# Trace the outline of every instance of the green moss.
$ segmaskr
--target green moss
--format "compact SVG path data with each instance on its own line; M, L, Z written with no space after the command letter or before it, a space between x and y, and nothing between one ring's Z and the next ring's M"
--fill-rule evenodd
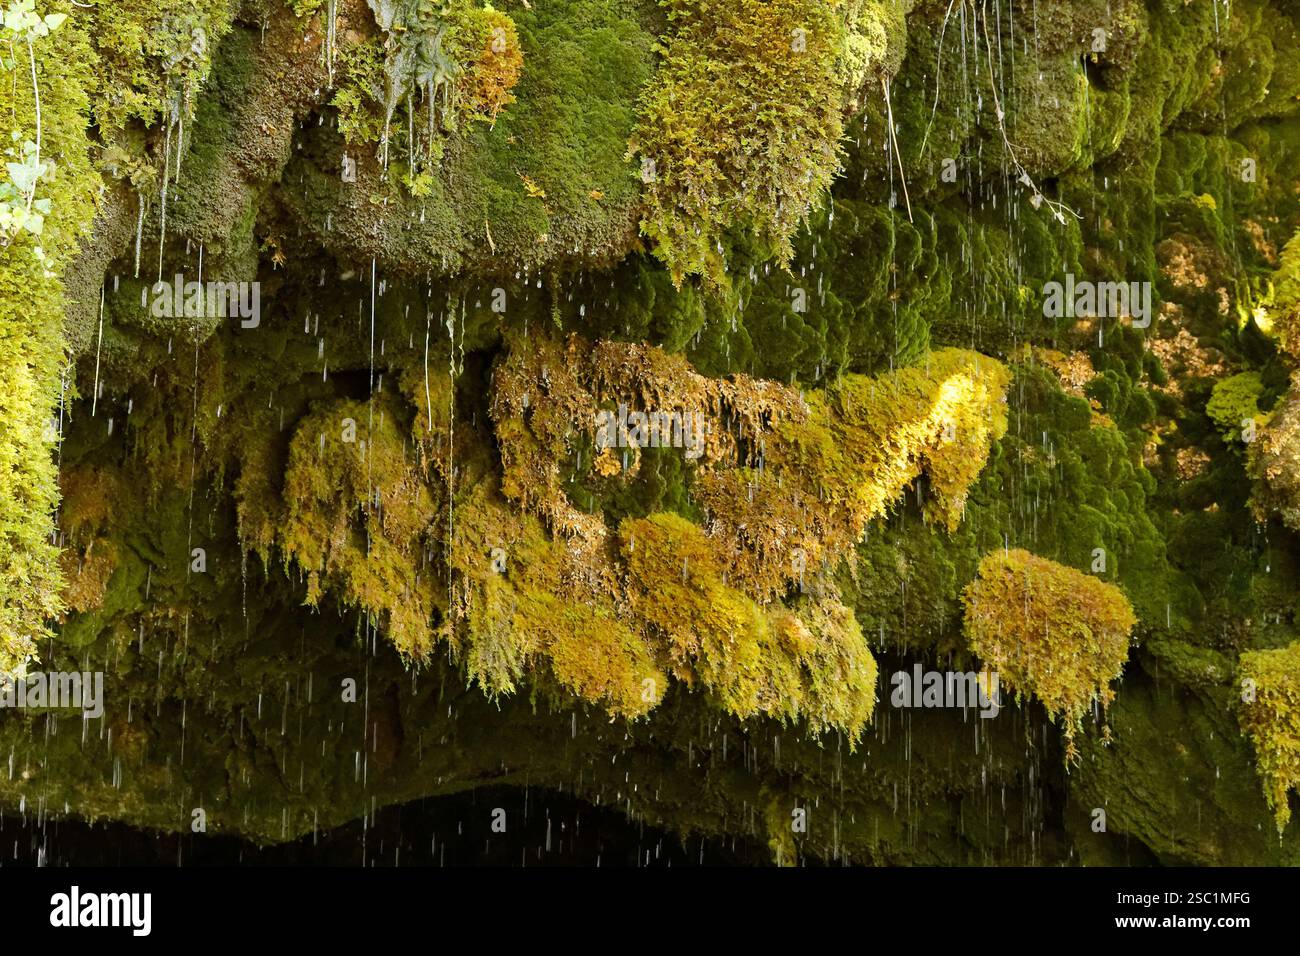
M637 625L606 595L588 591L571 583L584 569L560 541L553 541L537 519L510 511L488 485L480 485L467 495L455 521L451 564L455 602L446 634L463 658L470 676L492 697L511 694L537 677L557 690L603 706L613 715L641 716L660 703L667 684L657 652Z
M370 36L344 49L340 61L342 76L333 102L339 113L339 130L351 145L378 141L385 166L392 157L401 157L408 169L426 173L438 166L445 148L444 135L473 120L495 121L500 110L514 100L511 91L518 80L523 59L518 34L510 17L469 0L428 3L411 0L372 0L368 5L383 36Z
M1073 737L1093 701L1105 706L1115 697L1110 683L1118 678L1128 656L1129 638L1136 619L1129 602L1118 587L1019 549L992 552L981 562L976 580L963 592L966 634L972 650L1012 689L1038 698L1052 718L1061 722L1067 741L1067 760L1074 756Z
M275 535L287 563L290 559L308 573L306 602L315 605L325 587L339 587L343 604L362 608L383 626L386 635L403 654L421 659L429 653L434 640L431 628L434 607L439 602L433 573L422 571L421 550L436 532L437 507L403 436L401 410L392 403L341 402L318 408L302 420L290 445L282 495L288 507ZM265 540L269 532L254 532L254 540ZM363 517L358 527L352 523L356 513Z
M545 518L554 531L597 542L607 530L595 516L580 511L568 488L580 477L587 492L599 494L622 473L639 471L640 449L592 454L575 434L593 440L597 414L639 396L649 410L689 410L702 430L695 476L688 479L689 501L703 511L717 545L736 579L765 600L787 589L800 575L794 566L834 565L849 552L869 521L882 517L922 473L927 479L926 516L950 530L960 522L969 489L993 443L1006 430L1004 395L1009 376L1001 363L958 349L928 354L925 364L874 378L848 375L827 389L806 393L741 376L724 383L701 376L680 358L655 349L611 343L589 346L574 336L562 348L547 340L516 345L496 372L493 411L502 454L505 495Z
M1294 644L1284 649L1249 652L1241 656L1240 671L1243 684L1241 722L1254 747L1268 805L1274 812L1279 834L1284 831L1291 816L1287 791L1300 788L1300 676L1300 644Z
M1216 383L1206 409L1208 415L1220 429L1226 442L1241 439L1243 426L1248 422L1263 424L1266 418L1260 411L1258 403L1264 389L1258 373L1246 372L1222 380Z
M94 65L84 17L70 17L52 34L33 41L28 62L24 56L5 61L5 82L0 83L0 113L8 118L12 142L41 141L40 160L54 163L59 173L37 183L40 196L50 204L39 236L28 231L6 237L0 256L0 358L0 420L5 421L5 439L0 444L0 673L22 669L26 658L37 653L37 641L46 636L48 622L61 608L58 551L53 542L53 513L59 497L52 454L55 436L51 417L65 396L61 276L90 225L99 182L91 167L86 128ZM40 13L70 13L70 5L52 4ZM40 95L40 129L37 125L37 89Z
M512 93L516 101L498 112L495 123L468 123L446 135L440 168L420 185L425 195L416 197L385 172L372 148L350 151L327 126L315 130L286 175L289 202L318 241L351 262L377 256L403 270L418 273L468 268L488 273L501 265L532 267L570 262L602 264L617 260L636 244L636 209L641 192L634 167L624 156L635 118L635 95L650 74L653 35L645 25L651 6L648 0L622 0L613 4L589 0L570 0L511 11L526 65ZM373 109L360 113L345 104L339 120L367 124L348 132L360 140L374 138ZM357 160L357 183L343 184L338 172L343 153ZM405 162L399 150L390 159Z
M3 596L28 625L64 595L67 615L39 647L49 666L101 666L113 675L106 751L48 716L14 715L0 730L16 772L0 779L2 798L177 830L201 803L214 829L281 841L397 801L497 781L563 787L687 835L754 833L790 862L957 863L1295 863L1298 836L1272 832L1281 772L1258 783L1237 717L1239 656L1278 653L1299 638L1290 395L1244 455L1223 439L1235 411L1267 408L1288 389L1295 176L1300 155L1293 17L1277 3L1194 4L1043 0L1015 13L936 2L816 4L851 32L811 76L772 70L818 96L786 100L759 121L728 107L745 76L690 86L692 112L662 121L753 120L744 169L708 196L744 214L684 234L686 251L725 265L725 288L684 284L637 237L650 193L628 148L642 106L679 82L668 48L691 33L650 0L505 4L524 55L518 83L482 52L493 17L479 3L455 3L459 108L438 114L435 145L421 98L394 107L387 168L376 158L400 39L380 34L365 3L247 3L228 32L226 5L70 7L59 72L37 63L52 118L83 93L87 110L51 123L68 132L50 190L87 186L46 221L46 253L91 215L89 156L145 196L145 262L158 254L161 154L172 137L164 265L262 282L263 322L257 331L156 319L141 310L132 259L139 197L120 183L106 192L92 247L67 281L80 360L67 375L59 528L45 518L58 488L41 430L59 392L59 288L10 247L0 265L7 301L2 408L16 438L0 452L0 566L22 582ZM961 592L988 553L1019 548L1095 575L1131 596L1138 642L1107 712L1108 735L1075 734L1069 773L1040 707L1018 707L973 729L952 714L874 709L874 668L976 665L962 632ZM707 410L717 430L699 461L671 447L597 456L588 415L623 402ZM1045 318L1039 290L1063 275L1155 283L1152 327ZM820 204L801 181L775 213L762 184L781 187L838 148L843 165ZM701 63L773 58L740 35L696 44ZM174 43L197 22L209 23L209 67ZM969 391L946 406L967 424L946 441L945 385ZM354 419L367 451L335 439L338 415ZM343 678L357 679L367 720L338 697ZM7 95L30 130L22 69ZM1280 741L1276 713L1259 711L1260 740ZM729 18L809 8L771 5L723 10ZM817 120L813 149L779 139ZM208 572L189 573L191 547L207 549ZM808 833L790 833L793 808L808 810ZM1108 810L1109 834L1088 826L1097 807ZM343 154L357 161L357 183L340 177Z
M840 104L849 78L841 73L847 59L860 60L852 69L861 74L874 51L867 43L847 44L855 25L842 19L840 4L809 0L727 3L714 0L670 0L666 4L671 31L661 40L662 65L640 102L640 121L628 151L641 157L649 207L641 228L679 285L687 274L698 274L721 286L727 269L719 248L721 234L734 225L752 227L759 241L772 247L783 266L792 259L791 238L811 207L827 189L836 166L842 130ZM780 163L767 161L779 153Z
M1153 665L1141 652L1126 670L1122 688L1107 711L1108 738L1079 737L1080 763L1071 769L1070 797L1065 819L1076 851L1086 865L1143 865L1156 862L1168 865L1242 865L1265 860L1280 866L1295 858L1294 842L1279 842L1252 764L1251 748L1242 737L1234 715L1241 688L1219 681L1207 686L1202 672L1192 688L1179 682L1163 656ZM1106 834L1092 831L1095 807L1106 810Z
M712 691L726 710L743 719L762 713L786 721L802 720L815 734L838 728L856 744L875 704L876 663L851 612L834 600L803 601L790 610L767 611L725 581L726 567L700 526L672 514L662 514L624 522L619 530L621 552L629 567L631 608L665 639L668 659L677 674Z
M230 27L238 4L227 0L164 0L150 3L143 0L116 0L94 4L91 34L97 54L99 94L94 101L94 115L103 144L117 143L132 122L151 127L160 122L169 125L192 116L217 43Z
M1272 293L1269 304L1272 318L1269 324L1280 340L1280 346L1294 358L1300 358L1300 232L1287 241L1281 252L1278 270L1272 280Z

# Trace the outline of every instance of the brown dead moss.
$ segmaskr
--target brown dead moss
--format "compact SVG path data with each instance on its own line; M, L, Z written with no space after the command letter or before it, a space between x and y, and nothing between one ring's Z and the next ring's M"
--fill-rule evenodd
M742 376L719 381L697 374L683 358L646 346L534 338L515 342L495 370L490 401L500 466L487 435L452 423L452 379L412 365L398 374L400 397L320 403L299 423L291 439L282 481L276 478L276 450L251 447L236 485L244 544L265 556L273 550L306 573L306 601L315 605L329 592L343 605L360 609L408 657L421 661L441 639L488 695L556 690L604 708L612 717L638 718L661 702L670 678L708 694L731 714L803 721L816 733L838 728L856 742L874 709L876 666L862 631L831 585L782 598L816 562L832 565L848 557L868 521L881 516L920 475L928 475L926 513L949 529L960 519L966 491L1005 424L1006 371L995 361L956 349L932 354L928 364L875 379L852 375L826 390L810 393ZM564 490L576 457L586 472L595 468L591 433L598 411L618 402L640 409L691 412L707 420L693 489L710 516L704 526L670 512L623 520L617 527L575 506Z
M738 374L722 381L697 374L684 359L653 347L604 342L592 345L573 337L564 345L536 340L515 345L497 371L492 411L502 452L505 495L541 516L557 532L594 546L609 533L599 518L577 511L564 492L562 465L595 436L597 413L623 404L631 410L689 412L707 423L693 496L708 514L707 531L730 576L763 602L786 590L808 568L846 558L870 521L882 516L923 473L928 477L926 516L951 531L960 520L967 490L1006 426L1005 392L1010 376L1000 363L968 351L949 349L930 354L927 364L876 378L850 375L824 390L807 392Z
M89 612L100 608L103 604L109 581L119 562L118 550L109 539L99 538L90 542L83 551L71 548L60 552L60 563L64 579L62 596L68 610L79 613Z

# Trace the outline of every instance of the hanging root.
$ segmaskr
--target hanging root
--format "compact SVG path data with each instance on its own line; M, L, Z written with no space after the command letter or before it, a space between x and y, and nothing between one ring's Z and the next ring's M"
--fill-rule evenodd
M900 178L908 214L909 222L914 222L908 192L905 173L895 131L888 87L888 83L882 76L881 83L887 109L887 115L890 137L899 168Z
M1009 139L1005 124L1005 114L999 97L997 84L992 67L993 52L987 29L987 17L975 13L985 40L986 56L997 122L1007 155L1018 174L1017 181L1032 190L1031 203L1035 209L1045 203L1057 221L1062 224L1066 223L1065 212L1069 213L1081 221L1082 216L1066 204L1046 198L1026 169L1016 156L1016 149Z
M919 155L923 158L936 114L940 95L940 85L942 73L942 61L943 45L946 28L955 0L950 0L941 28L938 44L935 81L936 85L935 97L930 118L924 134Z

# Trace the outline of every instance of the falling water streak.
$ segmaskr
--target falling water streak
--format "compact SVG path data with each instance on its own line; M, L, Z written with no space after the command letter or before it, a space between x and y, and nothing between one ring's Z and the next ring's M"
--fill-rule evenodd
M158 267L158 282L162 281L164 250L165 252L165 239L166 217L169 177L170 173L170 149L172 129L174 117L169 116L166 130L164 152L164 167L160 198L161 205L160 212L159 252Z
M67 409L67 397L68 377L70 372L75 374L75 360L71 360L63 368L60 375L60 390L59 413L57 428L56 468L61 472L62 445L64 434L65 417Z
M195 442L197 425L197 391L200 337L200 328L197 321L192 329L195 336L195 373L193 393L193 409L191 437L191 445ZM200 244L198 254L198 285L202 290L202 275L204 246Z
M426 398L427 430L431 441L432 437L433 425L428 361L431 324L431 311L426 310L426 331L424 349L424 383Z
M184 153L184 110L178 111L177 122L177 138L175 167L173 173L173 181L179 185L181 178L182 161Z
M334 84L334 60L336 40L336 0L328 0L326 13L327 19L326 31L325 54L328 79L328 85L332 88Z
M99 313L97 346L96 351L96 360L92 400L92 417L96 415L97 401L99 390L100 360L102 342L103 320L105 304L105 287L101 285L101 299Z
M924 157L927 143L937 110L940 96L940 84L942 73L943 42L947 24L955 0L950 0L942 25L938 45L935 80L936 88L935 97L929 122L925 131L919 154L920 157Z
M455 334L455 313L453 303L448 301L446 327L449 333L450 353L450 380L449 395L447 479L448 493L448 507L446 557L448 567L452 567L454 535L454 498L455 486L454 435L456 377ZM454 606L453 599L454 595L453 576L448 574L448 589L449 609ZM455 627L454 616L449 615L452 646L455 641Z
M978 61L979 43L979 34L983 35L991 90L994 97L995 115L1007 158L1011 161L1019 175L1018 180L1033 191L1048 207L1054 217L1061 225L1066 225L1063 210L1067 210L1077 219L1081 220L1083 216L1062 202L1043 197L1042 193L1016 155L1015 148L1011 142L1004 122L1005 114L998 91L999 87L993 70L992 57L992 45L988 35L987 22L976 16L972 27L976 57ZM975 33L975 28L979 26L979 33Z
M995 1L994 5L995 21L995 33L998 40L997 47L998 69L999 75L1005 77L1005 67L1003 61L1002 34L1001 27L1001 8L999 3Z
M194 372L192 396L191 459L190 486L187 504L187 540L186 567L187 581L192 568L193 541L192 536L195 477L197 466L196 440L197 426L197 401L201 336L197 322L193 330L195 337ZM202 289L202 277L204 246L200 243L198 253L198 280L200 289Z
M141 191L137 193L138 201L138 212L136 234L134 262L134 277L139 279L141 254L143 224L144 218L144 193Z
M375 324L377 268L376 259L372 258L370 305L369 368L368 424L366 458L368 500L373 493L371 482L372 466L372 456L370 452L373 447L373 408L375 384Z

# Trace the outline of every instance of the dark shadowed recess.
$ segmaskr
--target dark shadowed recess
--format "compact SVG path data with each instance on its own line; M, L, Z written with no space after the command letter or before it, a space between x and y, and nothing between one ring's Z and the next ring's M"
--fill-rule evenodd
M597 806L557 792L535 788L492 787L377 809L373 816L285 844L266 846L219 834L174 834L136 828L113 822L91 823L75 817L40 816L29 807L0 806L0 865L63 867L101 866L306 865L389 867L487 865L520 867L553 866L678 867L708 865L750 865L771 861L767 849L753 839L686 837L631 821L617 810ZM505 833L491 831L495 809L505 810Z

